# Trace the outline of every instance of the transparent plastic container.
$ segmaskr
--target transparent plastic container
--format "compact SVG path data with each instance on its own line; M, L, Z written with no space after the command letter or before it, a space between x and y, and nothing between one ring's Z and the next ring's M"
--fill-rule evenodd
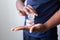
M34 25L34 18L35 18L34 14L28 14L28 19L26 19L26 26L30 26Z

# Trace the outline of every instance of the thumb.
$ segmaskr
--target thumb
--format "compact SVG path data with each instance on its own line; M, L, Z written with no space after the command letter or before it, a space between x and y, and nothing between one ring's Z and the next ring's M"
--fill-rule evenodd
M34 29L34 26L31 27L29 32L32 33Z

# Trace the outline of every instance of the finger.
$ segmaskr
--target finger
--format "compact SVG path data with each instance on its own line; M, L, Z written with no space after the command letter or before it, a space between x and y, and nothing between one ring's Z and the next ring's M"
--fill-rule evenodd
M17 27L17 29L16 27L14 31L24 30L23 29L22 27Z
M27 7L28 7L33 10L35 9L30 5L27 5Z
M12 30L13 32L15 28L16 27L14 27L10 29Z
M25 8L27 9L32 13L33 13L33 9L28 6Z
M29 27L21 26L17 27L15 27L10 30L14 31L25 30L29 30Z
M21 16L25 16L26 14L24 11L20 10L19 13Z
M36 16L38 16L37 12L36 12L28 7L25 8L28 9L30 12L31 13L35 15Z
M30 29L30 33L32 33L34 29L34 27L33 25Z
M14 28L18 28L18 27L14 27L10 29L13 31L16 29Z
M30 12L25 6L23 9L27 15L30 13Z
M31 12L29 13L32 13L36 16L38 16L37 12L30 6L29 5L25 8L27 9Z
M21 25L20 27L15 29L16 30L29 30L29 27L25 26L22 27Z

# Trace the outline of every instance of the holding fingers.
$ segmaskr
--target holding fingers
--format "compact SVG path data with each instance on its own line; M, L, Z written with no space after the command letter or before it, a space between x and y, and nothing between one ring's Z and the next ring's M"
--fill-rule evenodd
M33 6L28 5L24 7L24 11L28 14L35 14L33 15L38 16L37 12L31 7Z

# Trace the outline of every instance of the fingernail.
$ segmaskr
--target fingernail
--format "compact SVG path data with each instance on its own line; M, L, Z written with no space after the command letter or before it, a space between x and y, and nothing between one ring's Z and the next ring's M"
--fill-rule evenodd
M32 31L29 32L32 33Z

